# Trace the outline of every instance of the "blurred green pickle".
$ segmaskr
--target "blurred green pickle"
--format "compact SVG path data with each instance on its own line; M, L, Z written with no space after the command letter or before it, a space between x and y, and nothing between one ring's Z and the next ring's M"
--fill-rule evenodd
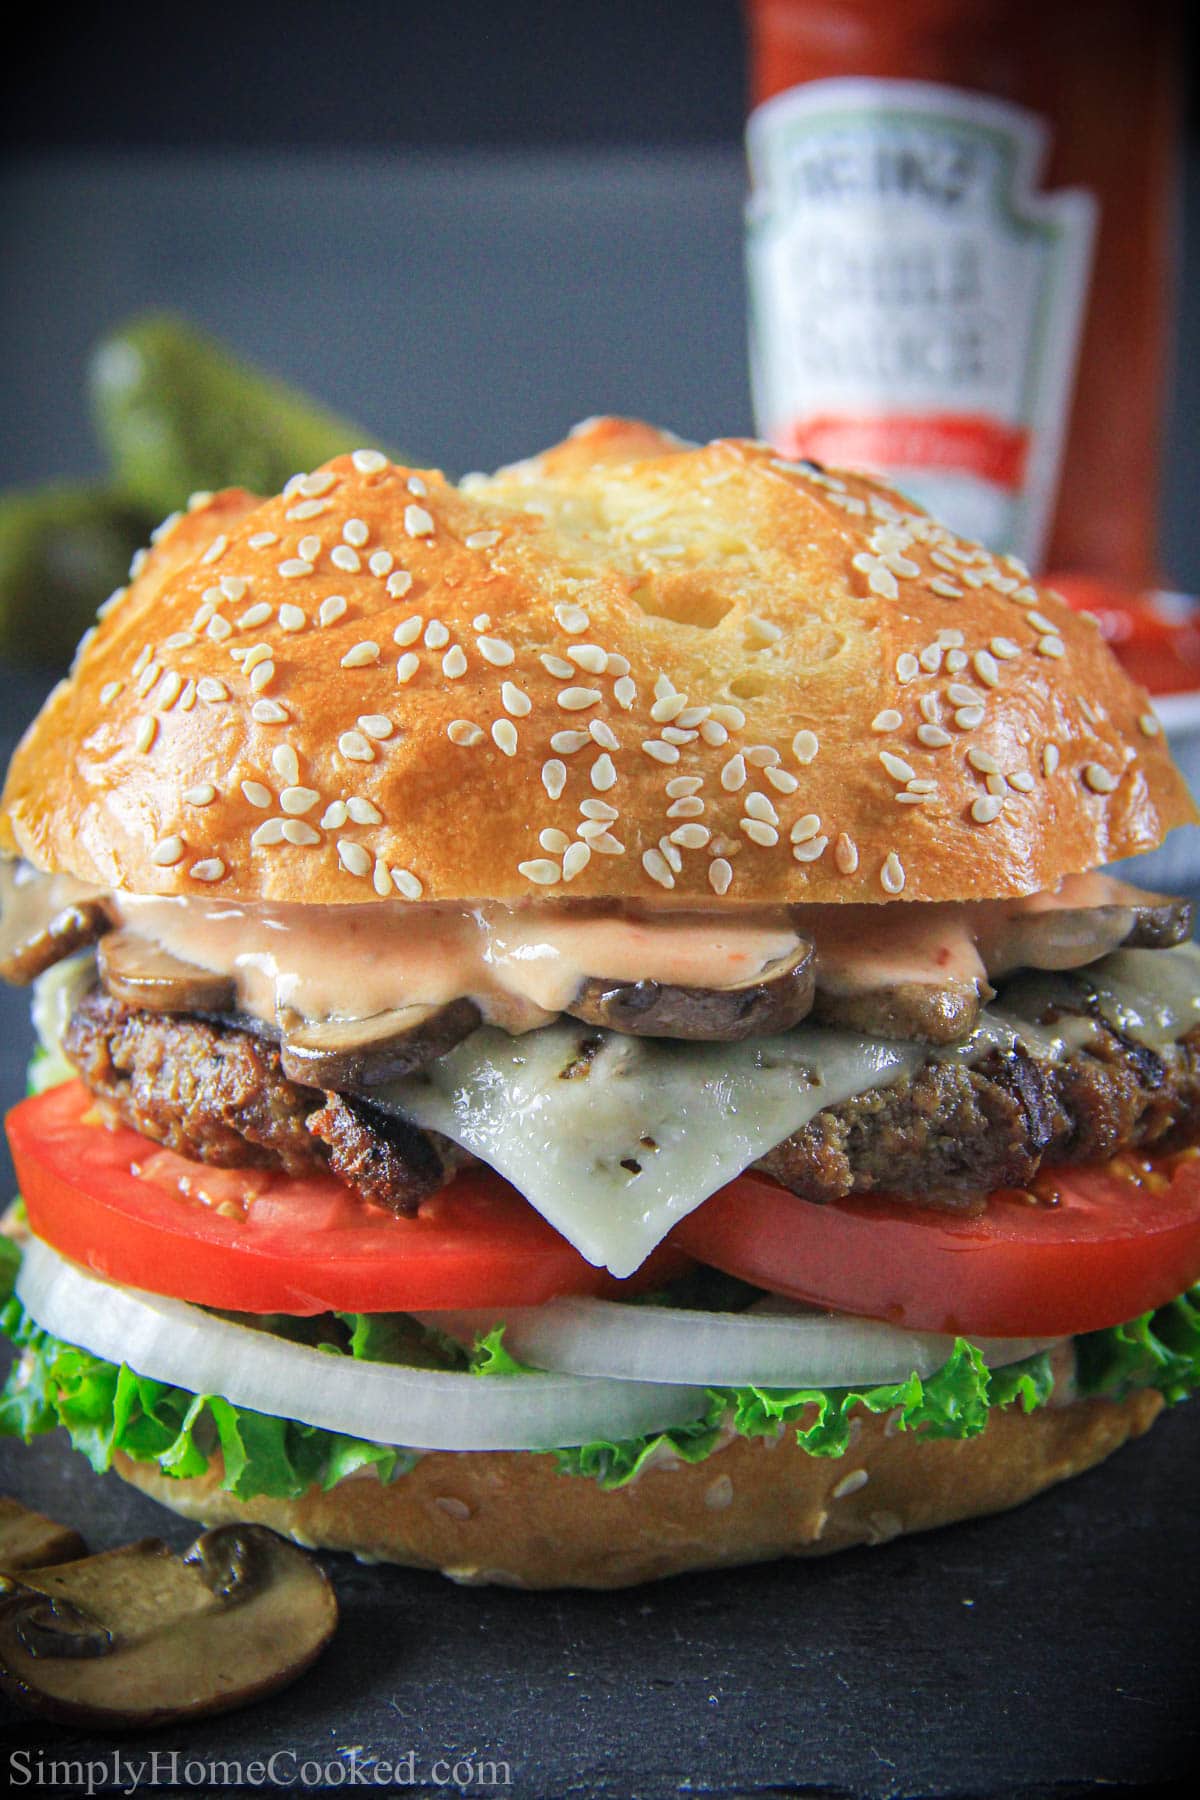
M235 358L213 340L168 313L137 318L98 343L89 366L89 390L97 432L110 457L114 482L135 502L160 517L185 504L190 493L239 485L264 496L278 492L292 474L313 469L334 455L360 446L387 449L356 425L320 407L304 395Z
M56 664L68 661L76 643L106 596L127 580L130 561L137 548L145 542L154 521L142 508L100 485L58 484L31 491L12 492L0 497L0 657L27 663Z

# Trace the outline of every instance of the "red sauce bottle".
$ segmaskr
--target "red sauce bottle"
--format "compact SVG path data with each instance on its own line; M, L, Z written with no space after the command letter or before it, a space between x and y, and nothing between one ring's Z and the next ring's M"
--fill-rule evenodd
M748 0L753 100L748 136L752 189L748 219L752 361L758 428L787 453L874 465L962 529L1041 567L1070 568L1140 586L1155 582L1158 479L1174 256L1174 197L1180 125L1179 10L1172 0Z

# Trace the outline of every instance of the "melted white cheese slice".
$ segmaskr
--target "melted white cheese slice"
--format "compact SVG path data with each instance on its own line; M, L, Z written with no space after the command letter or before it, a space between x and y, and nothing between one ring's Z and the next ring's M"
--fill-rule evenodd
M623 1278L634 1271L680 1218L822 1110L909 1073L926 1061L928 1047L866 1039L857 1034L814 1027L736 1044L705 1044L625 1037L564 1021L515 1039L499 1029L482 1029L420 1074L372 1091L373 1099L452 1139L505 1176L584 1257Z

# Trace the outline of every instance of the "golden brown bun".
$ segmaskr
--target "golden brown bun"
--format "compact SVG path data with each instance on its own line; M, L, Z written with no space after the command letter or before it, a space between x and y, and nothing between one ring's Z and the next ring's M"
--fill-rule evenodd
M1085 1400L1026 1416L1014 1409L991 1414L986 1432L973 1440L928 1442L888 1430L887 1419L864 1414L856 1440L843 1459L813 1458L797 1446L793 1432L778 1440L736 1438L702 1463L650 1469L626 1487L607 1493L591 1480L559 1473L550 1457L525 1454L430 1454L392 1485L352 1478L327 1493L314 1489L297 1501L263 1498L241 1501L219 1488L219 1473L178 1481L118 1453L115 1463L122 1477L190 1519L212 1525L245 1518L269 1525L304 1544L443 1572L458 1581L528 1587L618 1587L700 1568L736 1565L788 1555L822 1554L1009 1508L1097 1463L1148 1428L1164 1404L1158 1392L1145 1390L1121 1402Z
M1093 623L1029 584L1019 564L967 546L878 482L783 462L762 444L726 439L697 450L639 424L601 419L538 458L459 488L356 452L261 505L237 491L214 497L165 532L16 753L4 798L0 837L39 866L139 892L307 902L579 896L779 903L994 897L1050 887L1060 876L1150 848L1194 811L1143 694L1118 667ZM584 800L619 813L588 845L576 835Z

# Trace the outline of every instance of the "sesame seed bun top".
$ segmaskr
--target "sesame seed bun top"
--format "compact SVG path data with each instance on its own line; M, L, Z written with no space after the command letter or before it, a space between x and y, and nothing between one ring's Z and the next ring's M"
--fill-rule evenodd
M649 901L795 903L977 898L1038 891L1070 873L1149 849L1195 812L1143 692L1121 671L1092 622L1031 582L1020 564L965 543L877 481L783 461L761 443L722 439L698 450L638 423L598 419L539 457L456 486L364 451L338 458L265 502L237 490L202 499L160 531L15 753L2 801L0 839L39 867L138 893L304 902L611 897Z

